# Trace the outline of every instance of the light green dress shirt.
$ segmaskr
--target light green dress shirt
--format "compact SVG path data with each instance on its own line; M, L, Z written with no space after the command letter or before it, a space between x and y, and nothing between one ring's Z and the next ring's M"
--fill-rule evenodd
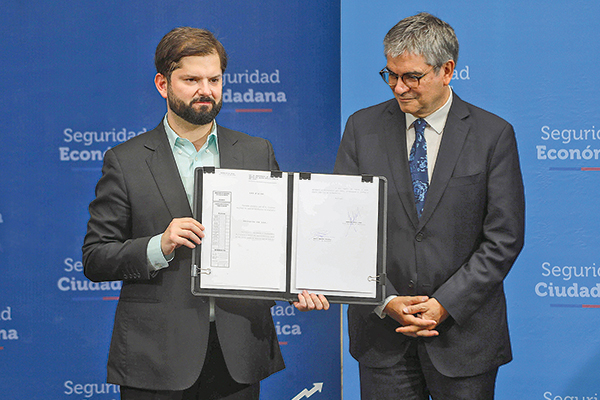
M187 139L182 138L175 133L168 123L166 115L163 121L171 150L172 149L176 164L191 208L194 200L194 172L197 167L213 166L219 169L220 165L220 161L217 136L217 125L215 120L206 142L200 150L196 151L195 146ZM168 260L163 254L161 248L160 241L162 233L152 237L148 244L147 251L147 257L152 271L157 271L168 266L168 262L174 258L172 253Z

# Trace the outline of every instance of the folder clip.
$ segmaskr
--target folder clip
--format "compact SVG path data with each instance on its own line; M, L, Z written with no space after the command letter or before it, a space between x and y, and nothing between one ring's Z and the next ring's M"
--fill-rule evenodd
M215 167L213 166L207 166L203 167L204 174L205 173L215 173Z
M299 175L299 179L302 180L310 180L311 178L311 173L309 172L300 172Z
M211 269L209 268L203 268L199 267L195 264L193 265L192 266L192 275L193 277L197 277L199 274L210 275L211 273Z

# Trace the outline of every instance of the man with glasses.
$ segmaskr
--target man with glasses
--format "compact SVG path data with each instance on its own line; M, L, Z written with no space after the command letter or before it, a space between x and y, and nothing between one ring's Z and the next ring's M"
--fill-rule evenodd
M501 118L465 102L456 95L449 86L458 58L458 41L452 27L426 12L402 20L388 32L384 40L384 52L388 62L379 73L396 98L359 111L348 119L337 157L335 171L344 174L368 174L385 176L388 180L387 262L386 302L378 308L353 305L349 307L350 352L359 361L362 399L451 399L478 400L493 399L498 367L512 360L507 321L503 281L524 244L524 194L515 137L512 126Z

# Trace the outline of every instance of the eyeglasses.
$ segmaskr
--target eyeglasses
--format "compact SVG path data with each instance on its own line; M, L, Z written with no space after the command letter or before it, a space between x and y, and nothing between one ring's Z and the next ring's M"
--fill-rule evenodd
M406 73L401 76L387 69L385 66L379 73L382 78L386 84L393 88L397 85L399 77L406 86L412 89L418 87L422 78L434 69L434 66L428 71L420 75L412 73Z

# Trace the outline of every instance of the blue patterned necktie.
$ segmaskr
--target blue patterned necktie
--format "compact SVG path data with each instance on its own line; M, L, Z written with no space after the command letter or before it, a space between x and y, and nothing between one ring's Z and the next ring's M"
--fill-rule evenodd
M413 124L415 131L415 140L411 149L409 159L409 164L412 180L415 203L418 215L420 217L422 213L426 194L429 186L428 179L427 146L424 135L424 131L427 124L425 120L419 117Z

